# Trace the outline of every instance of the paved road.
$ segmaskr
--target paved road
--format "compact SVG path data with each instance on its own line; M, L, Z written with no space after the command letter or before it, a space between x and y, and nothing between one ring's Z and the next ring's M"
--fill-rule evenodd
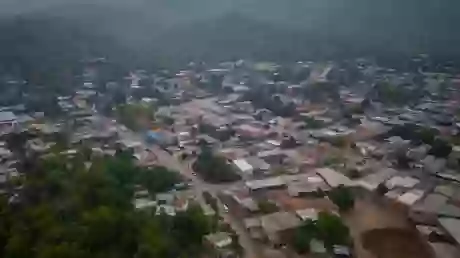
M118 131L119 132L120 138L140 142L148 149L156 155L159 164L179 172L185 177L191 180L192 184L192 189L200 202L204 203L202 192L207 191L213 195L218 201L219 213L223 218L233 229L239 236L240 244L245 249L245 258L261 258L262 256L256 245L247 232L240 221L225 211L224 206L217 197L217 194L224 190L240 186L244 183L243 182L239 182L228 184L210 184L205 182L195 175L191 166L191 161L184 161L182 162L158 146L154 146L146 144L142 136L131 131L127 130L122 131L120 127Z
M191 180L193 184L193 189L196 195L199 199L199 201L204 201L202 197L203 191L207 191L213 195L218 200L219 214L221 214L223 218L235 231L239 236L240 244L245 249L245 258L258 258L262 257L257 247L252 240L240 221L239 221L230 214L225 212L224 206L217 197L217 195L220 191L240 185L242 182L230 184L209 184L200 179L199 177L195 176L191 167L191 162L181 162L165 151L158 147L154 146L149 148L157 156L159 164L163 165L170 168L178 171L183 175Z

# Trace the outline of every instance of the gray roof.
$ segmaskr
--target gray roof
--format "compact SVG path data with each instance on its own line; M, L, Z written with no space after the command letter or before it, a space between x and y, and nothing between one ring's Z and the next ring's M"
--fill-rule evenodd
M261 226L261 222L259 218L246 218L248 219L244 219L244 224L247 229L256 227L260 227Z
M295 214L287 212L278 212L263 216L260 218L262 227L263 227L267 234L268 233L273 233L293 228L300 226L301 222L301 221Z
M417 211L428 212L435 212L433 213L439 212L441 208L445 205L448 199L446 196L439 194L433 193L435 194L431 194L427 195L425 199L421 202L416 204L413 208L413 209Z
M460 221L459 219L445 218L440 218L439 221L443 228L455 239L457 243L460 243Z
M439 242L434 243L430 242L429 244L431 245L436 256L436 258L455 258L459 257L457 256L460 252L460 250L454 246L450 244Z
M225 232L218 232L216 233L210 234L205 236L206 239L211 243L217 247L220 248L227 246L230 244L231 244L232 240L229 234Z
M396 172L399 172L392 168L384 168L375 173L369 175L361 179L366 183L369 184L370 187L376 189L379 184L384 182L390 178L394 175L398 173Z
M0 112L0 122L4 122L14 120L16 120L16 117L13 112L7 111L3 111L5 112Z

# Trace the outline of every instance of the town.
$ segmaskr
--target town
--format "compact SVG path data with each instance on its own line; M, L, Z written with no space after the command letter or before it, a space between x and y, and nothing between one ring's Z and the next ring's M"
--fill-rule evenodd
M448 62L433 64L428 55L418 55L407 61L405 69L380 65L368 57L341 61L302 61L283 64L245 60L217 63L191 62L180 70L131 70L129 74L113 75L110 61L103 58L84 60L81 73L72 80L78 87L44 90L39 87L30 88L23 79L8 75L1 76L0 147L0 190L8 206L24 206L35 193L25 190L38 189L40 181L29 185L25 179L38 176L33 168L43 163L71 171L75 169L97 174L102 167L113 172L121 184L131 184L130 203L135 211L158 217L179 217L195 208L212 226L202 230L189 226L190 239L195 238L202 251L184 256L141 256L135 257L302 257L415 258L424 257L455 258L460 253L460 75ZM103 181L90 181L77 187L88 188L89 197L96 203L107 196L92 194ZM68 180L83 183L83 175ZM56 184L49 191L61 192ZM196 248L184 244L183 248L188 251Z

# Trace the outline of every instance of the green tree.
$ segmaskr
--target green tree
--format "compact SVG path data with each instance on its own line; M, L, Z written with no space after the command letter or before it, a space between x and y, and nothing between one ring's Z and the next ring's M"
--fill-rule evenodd
M302 254L306 253L310 251L310 242L314 239L319 237L318 230L317 226L315 221L309 219L309 220L304 221L302 225L298 228L296 230L292 244L294 249L297 253Z
M174 184L171 175L175 173L161 167L154 168L150 171L136 168L129 157L122 153L114 158L101 158L93 160L93 165L88 169L81 165L67 166L68 162L83 162L83 160L73 160L63 157L57 157L52 159L31 161L33 170L26 175L22 189L20 204L10 208L6 200L0 198L0 256L17 258L30 257L48 258L67 257L123 258L128 257L163 257L168 258L198 256L201 250L201 238L210 232L212 223L199 208L193 207L172 217L165 215L155 216L147 212L140 212L134 209L131 203L134 187L141 179L145 185L153 184L151 188L153 192L167 190Z
M197 159L193 165L193 169L205 180L215 183L230 182L236 181L240 179L240 177L232 168L226 161L223 157L216 156L212 153L211 149L206 146L203 146L201 152L198 156Z
M345 187L341 185L329 191L328 197L338 206L341 211L348 211L348 210L353 208L354 206L354 196L352 192L349 188Z
M315 224L318 232L318 236L323 240L325 244L328 248L332 248L333 245L348 245L350 241L349 229L342 221L338 216L325 212L319 212L318 219Z
M433 143L428 153L429 155L433 155L438 158L445 158L451 153L452 149L452 145L444 140L440 139L436 139Z

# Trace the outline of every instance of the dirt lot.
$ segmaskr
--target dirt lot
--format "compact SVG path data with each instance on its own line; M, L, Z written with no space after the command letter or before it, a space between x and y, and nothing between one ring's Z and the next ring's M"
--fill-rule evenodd
M346 222L350 228L355 244L355 250L357 257L362 258L429 258L433 257L431 249L418 233L412 224L407 220L405 215L398 209L386 203L377 201L369 197L356 201L354 210L351 211L344 215Z

